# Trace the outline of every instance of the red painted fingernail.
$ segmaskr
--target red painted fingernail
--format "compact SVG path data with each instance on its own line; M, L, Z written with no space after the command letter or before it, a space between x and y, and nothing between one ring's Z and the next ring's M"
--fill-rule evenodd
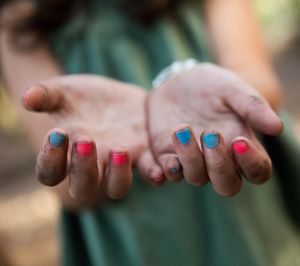
M90 153L92 149L92 143L90 142L79 142L75 144L75 151L80 154L85 156L90 154Z
M238 154L242 154L246 153L249 149L249 147L246 141L242 140L241 140L234 142L232 145L234 151Z
M121 165L125 163L127 161L128 155L126 152L112 152L111 154L111 158L112 162L116 165Z

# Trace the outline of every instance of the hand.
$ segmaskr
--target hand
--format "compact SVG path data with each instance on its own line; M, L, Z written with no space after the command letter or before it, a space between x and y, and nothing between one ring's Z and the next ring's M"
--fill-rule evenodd
M163 169L166 177L171 181L177 181L184 177L189 183L199 186L204 185L210 180L216 192L225 196L235 195L241 188L242 182L240 175L242 174L251 182L257 184L263 183L271 177L272 167L270 158L258 140L253 129L266 134L273 135L279 134L283 128L280 120L260 94L233 73L211 64L199 64L191 70L185 71L168 80L152 92L148 104L150 142L157 160Z
M135 165L143 176L152 180L160 179L163 174L161 168L155 163L148 146L148 139L145 127L145 108L146 94L143 90L132 85L90 75L76 75L59 77L30 86L23 92L23 104L28 110L46 112L55 120L56 127L48 133L37 159L36 170L40 182L49 186L55 186L64 182L62 190L65 195L68 189L71 196L78 202L95 202L99 197L108 196L114 199L120 199L128 193L132 183L131 171L132 165Z

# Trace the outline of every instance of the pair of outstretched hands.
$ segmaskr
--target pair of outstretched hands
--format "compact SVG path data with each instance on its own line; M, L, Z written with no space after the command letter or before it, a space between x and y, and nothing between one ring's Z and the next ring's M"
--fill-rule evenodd
M73 199L80 201L92 201L99 197L99 193L114 199L120 199L129 192L132 181L132 168L136 167L142 177L152 185L162 185L166 180L178 181L184 178L188 183L198 186L211 182L216 192L225 196L235 195L241 188L243 175L252 183L259 184L271 178L272 168L271 160L256 136L254 129L265 134L278 135L283 129L281 121L261 95L232 72L214 65L205 63L196 65L193 69L184 71L171 78L148 94L143 89L133 85L97 76L87 75L62 76L30 86L23 93L23 104L28 110L46 112L54 118L56 125L47 135L37 159L36 169L40 182L46 185L53 186L62 182L65 178L69 179L68 190Z

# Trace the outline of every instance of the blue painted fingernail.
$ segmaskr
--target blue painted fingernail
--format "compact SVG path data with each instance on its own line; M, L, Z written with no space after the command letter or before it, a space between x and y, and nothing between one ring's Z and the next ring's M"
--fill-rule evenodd
M215 133L208 133L203 136L203 140L206 147L210 149L212 149L216 148L219 144L220 143L218 135Z
M178 140L181 144L185 145L189 143L191 139L191 134L189 128L185 128L185 129L178 131L175 133Z
M50 144L56 147L57 147L61 146L64 142L66 138L66 136L60 133L56 132L52 132L50 135L49 140Z
M169 169L171 173L177 173L181 168L180 164L178 167L171 168Z

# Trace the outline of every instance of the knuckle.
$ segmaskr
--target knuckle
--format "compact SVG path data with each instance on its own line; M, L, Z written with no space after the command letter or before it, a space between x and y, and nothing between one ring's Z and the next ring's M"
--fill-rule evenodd
M84 193L71 189L70 188L69 193L72 199L80 203L87 204L93 201L94 200L94 196L89 193Z
M234 196L240 191L242 186L242 182L240 178L237 176L235 176L230 179L232 180L231 184L227 184L226 187L223 187L219 189L217 189L218 194L225 197L230 197Z
M38 165L37 164L35 171L38 179L40 183L41 183L48 186L54 186L61 182L61 181L64 177L64 174L56 167L51 167L47 168L41 167Z
M258 95L253 95L253 94L248 96L248 106L251 106L251 108L246 108L245 111L244 116L249 119L253 114L253 109L257 111L256 112L264 111L266 106L266 102L263 99L263 98Z
M127 186L122 187L122 189L118 189L108 192L108 195L111 199L115 199L116 200L124 198L129 192L131 186L129 185L125 185Z

